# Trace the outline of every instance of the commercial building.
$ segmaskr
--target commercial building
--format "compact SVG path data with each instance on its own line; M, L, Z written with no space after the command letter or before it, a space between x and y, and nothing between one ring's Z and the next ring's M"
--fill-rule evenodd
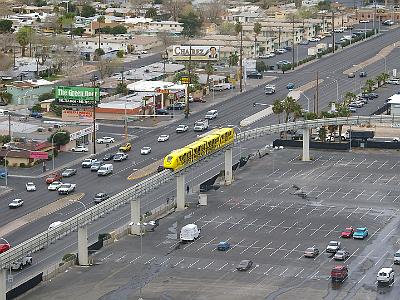
M52 82L42 79L34 80L16 81L12 83L6 85L7 92L12 94L12 103L15 104L34 105L38 100L39 96L46 93L50 93L54 87L54 85Z

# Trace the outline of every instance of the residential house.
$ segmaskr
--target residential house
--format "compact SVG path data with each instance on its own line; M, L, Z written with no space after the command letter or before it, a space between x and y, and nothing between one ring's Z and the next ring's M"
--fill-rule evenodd
M7 92L12 94L12 103L14 104L34 105L38 100L39 96L46 93L50 93L54 87L54 83L43 79L32 79L34 80L16 81L6 85Z

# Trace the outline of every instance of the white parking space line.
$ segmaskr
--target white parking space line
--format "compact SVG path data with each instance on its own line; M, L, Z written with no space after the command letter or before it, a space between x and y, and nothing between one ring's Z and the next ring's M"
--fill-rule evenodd
M164 261L161 263L159 264L162 265L167 262L172 258L170 257L168 258Z
M375 160L373 162L369 164L366 168L368 169L369 168L376 162L377 162L379 161Z
M355 255L356 252L358 252L359 248L358 248L344 261L349 261L351 257Z
M374 181L373 184L374 184L381 179L384 175L382 174L379 178Z
M155 255L154 257L148 260L145 264L148 264L156 258Z
M268 247L269 247L270 244L272 244L272 242L269 242L269 243L256 252L254 255L257 255Z
M272 200L273 199L269 200L265 203L264 203L255 210L256 211L257 211L268 205Z
M210 223L215 221L219 216L214 217L213 219L206 221L201 221L204 222L205 224L200 227L203 228Z
M337 212L332 216L335 217L341 213L346 207L347 209L347 206L342 207L338 212Z
M389 222L393 217L399 215L397 213L399 212L400 208L399 208L391 215L390 215L386 222Z
M302 244L299 244L291 250L285 255L284 255L282 259L285 258L292 253L297 250L297 248Z
M280 169L279 168L277 169L271 173L270 173L265 177L269 177L273 175L279 171Z
M332 208L330 207L328 207L325 211L320 214L320 216L322 216L326 213Z
M259 265L255 265L255 267L253 268L248 272L249 274L255 270L259 267Z
M218 206L218 208L220 208L225 205L230 203L230 201L234 200L231 198L229 199L221 204L221 205Z
M326 179L329 180L335 176L337 172L335 172Z
M319 228L315 229L312 230L315 231L311 234L309 235L312 236L313 235L320 230L321 230L321 228L326 224L322 224Z
M337 182L339 182L349 174L349 172L346 173L337 180Z
M139 256L137 257L128 263L130 263L130 264L134 263L137 259L141 258L143 256Z
M361 181L361 183L363 183L367 180L373 175L371 174L368 175L368 176Z
M333 229L328 232L324 237L326 237L334 231L336 230L339 225L336 225Z
M280 196L281 195L288 191L291 187L289 185L286 189L282 189L282 191L280 192Z
M119 258L114 261L117 262L118 262L122 260L126 255L127 254L124 255Z
M290 167L290 169L283 173L279 176L276 178L281 178L291 171L292 170Z
M240 204L246 200L247 199L244 199L240 201L235 203L234 205L229 208L231 210L236 207L240 205Z
M231 215L230 217L222 222L216 226L214 227L217 228L224 224L233 217Z
M228 229L232 229L233 227L237 225L243 220L244 220L244 217L242 218L238 221L234 223L233 222L233 226L232 224Z
M277 189L283 185L283 183L280 184L274 188L270 190L267 194L269 194L273 191Z
M271 218L270 220L258 227L255 231L256 233L258 231L269 224L272 220Z
M378 170L385 166L387 162L388 164L388 161L387 161L386 160L383 164L378 167Z
M253 221L249 223L243 228L242 228L241 232L242 231L249 227L250 226L251 226L259 219L257 219L253 220Z
M390 195L391 191L390 191L380 199L379 202L382 202L382 200Z
M360 220L368 214L372 209L373 208L369 208L360 218Z
M372 197L378 193L378 191L376 191L365 200L368 201L372 198Z
M244 190L243 193L245 193L249 190L256 186L258 183L257 182L255 183L251 186Z
M288 269L288 267L277 276L281 277Z
M258 241L256 241L253 243L252 244L241 251L240 254L242 254L255 245Z
M391 183L389 182L396 178L396 176L395 175L391 177L386 183L387 184Z
M198 222L207 216L208 215L203 215L203 216L196 220L195 223Z
M177 266L185 260L186 259L181 259L178 263L174 264L175 268Z
M355 159L356 158L353 158L344 165L347 166L352 163Z
M295 215L296 214L301 210L307 207L307 205L303 205L305 206L300 207L298 210L293 213Z
M306 269L302 268L299 272L294 275L295 279L296 278Z
M312 190L306 193L306 195L310 195L314 190L318 188L318 186L315 186ZM304 188L305 188L305 187L304 186Z
M382 211L372 220L376 220L382 213L383 215L383 211Z
M215 239L216 241L216 237L213 238L213 239L208 242L205 243L195 251L199 252L197 251L199 251L206 246L211 244Z
M248 204L244 204L245 207L241 210L244 210L251 206L252 206L257 202L259 201L257 200L253 201L252 203Z
M349 180L351 182L355 180L353 179L359 178L357 177L361 174L359 173L357 174Z
M276 205L271 205L271 207L268 211L268 213L269 213L276 208L280 206L283 202L282 200L281 202Z
M205 269L214 263L214 261L212 261L204 267L201 269Z
M275 267L273 266L271 267L265 272L264 271L264 275L269 275L269 272Z
M361 193L356 196L354 200L355 200L359 199L357 198L364 195L365 190L364 189Z
M366 275L362 276L360 280L359 281L358 280L356 284L358 285L366 276L368 274L364 274Z
M372 237L382 228L378 228L368 239L372 239Z
M221 271L227 264L228 266L228 263L226 263L218 269L217 270L217 271Z
M288 227L282 232L283 234L290 230L290 229L294 228L294 225L295 227L298 223L298 221L296 221L296 222L292 224L292 225Z
M253 192L256 193L257 193L268 187L270 184L269 182L263 186L259 189Z
M267 233L270 233L282 225L285 221L284 219L282 222L277 225L272 227L271 230Z
M388 238L393 231L398 229L396 228L393 229L384 237L382 241Z
M292 204L288 206L283 210L280 212L281 214L285 212L286 210L291 208L294 204L293 202Z
M270 255L271 256L277 252L284 249L281 249L288 243L286 242L283 244L278 248L273 251Z
M378 260L378 261L375 262L374 266L376 266L380 261L381 260L385 257L388 252L387 250Z
M200 261L200 259L198 259L193 263L189 264L188 267L189 268L193 267L196 263Z
M196 244L198 243L192 242L188 244L184 247L182 248L185 250L191 246L195 245ZM199 235L201 236L196 240L199 241L201 239L203 239L203 236Z
M362 161L357 164L356 164L355 168L357 168L367 160L365 159L362 160Z
M313 209L309 211L306 215L308 216L309 215L313 212L319 208L315 207Z
M356 213L356 211L360 208L358 207L350 213L346 218L349 219L349 218L352 214Z
M298 235L311 225L313 223L310 222L309 224L304 227L299 231L296 233L296 237Z
M340 192L341 188L341 187L337 190L333 193L333 194L328 197L329 199L335 195L336 193Z
M398 160L390 169L392 169L396 167L399 162Z
M288 179L291 179L295 177L300 173L303 171L301 170L297 172Z
M393 204L396 200L397 201L400 196L399 194L393 201Z
M330 189L328 188L326 188L326 189L317 195L316 198L318 198L324 193Z
M344 158L342 157L341 156L340 160L336 161L333 165L333 166L337 166L336 165L341 163Z
M229 252L238 246L244 241L246 240L244 239L241 240L241 241L236 244L235 244L230 248L225 252Z

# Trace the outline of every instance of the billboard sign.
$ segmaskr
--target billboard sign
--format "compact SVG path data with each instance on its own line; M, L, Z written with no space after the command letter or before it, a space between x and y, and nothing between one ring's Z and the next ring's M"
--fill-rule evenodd
M42 159L47 160L48 158L48 153L46 152L36 151L33 151L29 152L29 158L36 159Z
M73 122L92 122L93 120L93 111L77 110L63 110L62 113L62 121Z
M174 45L173 48L172 59L179 61L187 61L191 60L196 61L215 61L219 60L220 56L220 46L206 46Z
M93 105L93 101L100 102L100 89L97 87L89 87L67 86L56 86L55 98L61 103L66 104L80 104Z

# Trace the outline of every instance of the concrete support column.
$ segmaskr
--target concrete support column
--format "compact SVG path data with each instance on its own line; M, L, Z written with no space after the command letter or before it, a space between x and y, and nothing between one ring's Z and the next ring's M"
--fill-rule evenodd
M233 149L231 148L226 150L225 151L225 185L230 185L232 182L232 165Z
M78 227L78 257L79 265L83 266L87 266L89 264L88 261L88 240L87 235L88 237L87 230L87 225L86 225L82 227Z
M184 174L180 174L177 178L177 193L176 197L177 201L177 211L183 211L185 208L185 176Z
M137 225L141 222L140 217L141 213L140 208L140 199L133 199L130 201L131 207L131 234L138 235L140 235L140 225Z
M0 300L6 300L7 282L7 270L5 269L1 269L0 272Z
M310 133L310 129L306 128L304 129L303 130L303 150L302 161L310 161L309 148Z

